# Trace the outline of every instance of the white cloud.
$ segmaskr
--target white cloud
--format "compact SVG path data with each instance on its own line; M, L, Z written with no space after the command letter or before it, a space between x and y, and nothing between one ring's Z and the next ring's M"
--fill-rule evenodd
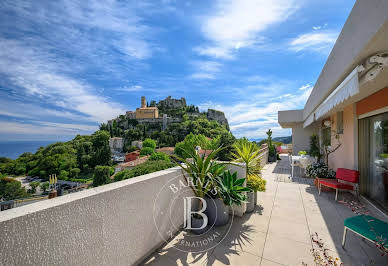
M126 92L131 92L142 91L143 89L143 87L139 85L135 85L131 86L126 86L118 88L117 88L114 90Z
M220 58L229 59L233 58L233 51L245 47L249 47L258 43L262 38L258 35L267 29L272 25L284 21L296 10L297 6L295 0L234 0L222 1L220 0L216 2L214 13L200 19L202 21L201 29L206 39L210 40L210 44L206 44L195 48L195 51L201 55L205 55Z
M221 70L222 64L218 62L214 61L196 61L192 62L192 64L195 70L195 72L189 76L191 77L189 78L198 79L215 79L217 73L221 72Z
M305 51L309 51L320 52L326 54L330 51L334 44L338 36L338 32L332 31L313 31L313 32L302 34L292 40L289 44L289 49L296 52Z
M29 97L38 97L41 102L45 102L54 105L58 103L60 107L66 106L67 110L72 110L83 114L96 122L103 122L126 111L120 104L113 102L106 97L99 95L92 86L84 82L71 77L63 73L62 69L57 65L56 60L49 54L38 49L27 46L18 41L12 41L4 39L0 39L0 56L2 59L0 62L0 73L6 75L12 84L17 87L22 89Z
M96 126L89 126L77 124L52 123L48 122L43 122L35 121L34 123L14 122L4 121L0 121L0 135L22 135L26 137L39 135L52 137L57 136L57 137L64 136L74 136L78 134L89 134L93 132L99 128Z
M308 83L309 84L306 84L300 87L299 90L303 90L301 91L307 90L311 90L312 89L312 85Z
M208 108L218 109L224 112L229 122L231 130L235 136L239 137L258 138L265 138L265 133L270 127L274 132L274 136L286 136L291 134L290 129L282 129L279 125L277 120L278 111L283 110L287 110L303 108L303 107L311 92L312 88L311 86L303 90L295 90L295 94L286 94L276 97L273 90L272 94L267 96L264 94L258 92L254 94L249 93L249 98L243 98L234 104L225 105L217 103L211 102L204 103L200 105L200 110L205 110ZM261 98L261 101L250 100L249 99ZM282 83L287 84L287 82Z
M65 110L45 108L35 104L16 101L11 101L3 99L0 99L0 115L7 116L15 118L30 119L43 118L53 120L60 118L65 119L76 121L86 121L90 122L93 121L92 117L87 116L78 114ZM61 107L60 104L64 101L56 102L56 105Z

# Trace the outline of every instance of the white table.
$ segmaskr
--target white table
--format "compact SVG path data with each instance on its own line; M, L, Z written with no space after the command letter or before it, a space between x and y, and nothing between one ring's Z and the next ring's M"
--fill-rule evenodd
M314 158L310 156L292 156L290 157L291 163L290 161L292 169L291 178L293 178L294 170L294 166L299 166L299 167L304 169L309 165L315 162L315 158Z
M294 172L294 166L301 166L300 160L301 156L291 156L290 159L292 161L290 161L292 169L291 178L293 178Z

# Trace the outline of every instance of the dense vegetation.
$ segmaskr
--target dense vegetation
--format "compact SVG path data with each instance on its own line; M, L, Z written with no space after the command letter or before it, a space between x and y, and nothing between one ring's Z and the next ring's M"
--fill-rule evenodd
M59 179L65 180L78 179L84 177L91 177L96 166L101 165L111 165L111 154L109 146L109 133L106 131L98 131L90 136L77 136L72 140L68 142L60 142L49 145L45 147L41 147L35 154L29 153L23 153L17 160L12 160L5 158L0 158L0 173L4 173L17 176L21 175L38 176L43 179L47 180L50 174L56 174Z
M131 148L131 142L138 140L145 140L146 138L150 138L156 140L159 147L171 147L176 145L176 143L183 141L186 136L191 133L196 134L201 134L209 138L215 138L224 134L224 139L230 133L226 126L222 125L215 121L209 121L204 113L187 113L187 109L179 109L179 114L174 114L182 117L182 121L169 124L169 126L163 131L160 124L139 124L137 120L127 119L123 116L120 116L120 122L114 121L112 127L108 127L107 124L101 124L99 129L108 131L112 137L124 137L126 145L124 150L128 152ZM172 111L176 109L170 109L170 113L175 111ZM128 124L130 128L126 129Z
M137 166L130 170L124 170L118 173L114 176L114 181L118 181L135 177L159 171L170 168L175 166L175 164L171 162L163 160L159 160L153 161L154 160L150 160L146 162Z

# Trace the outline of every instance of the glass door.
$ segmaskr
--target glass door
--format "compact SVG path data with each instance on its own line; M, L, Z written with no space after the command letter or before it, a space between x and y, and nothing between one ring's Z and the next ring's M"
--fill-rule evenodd
M388 113L382 114L360 120L360 128L359 132L360 137L359 142L360 152L359 156L360 160L361 188L361 192L388 212Z

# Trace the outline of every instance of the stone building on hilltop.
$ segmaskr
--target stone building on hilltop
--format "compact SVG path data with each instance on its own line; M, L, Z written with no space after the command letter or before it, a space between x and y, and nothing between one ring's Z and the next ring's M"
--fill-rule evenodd
M182 108L187 106L186 101L187 100L183 97L180 98L182 99L174 99L170 96L169 96L164 100L159 101L158 106L162 108L168 108L177 109Z
M146 100L145 96L142 96L141 99L141 106L140 108L136 108L136 119L155 119L159 118L159 114L158 109L157 107L147 107L146 102Z

